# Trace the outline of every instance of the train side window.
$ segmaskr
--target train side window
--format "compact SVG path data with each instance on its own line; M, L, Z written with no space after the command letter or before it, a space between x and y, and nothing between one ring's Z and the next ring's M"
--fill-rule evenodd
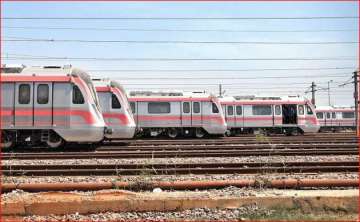
M316 115L318 119L323 119L324 117L323 112L317 112Z
M29 104L30 102L30 85L28 84L20 84L19 87L19 95L18 100L19 104Z
M148 113L157 114L166 113L170 113L170 103L168 102L149 102L148 105Z
M84 104L85 100L84 102L84 98L78 86L74 85L73 87L73 91L72 100L73 104Z
M252 108L252 114L255 115L271 115L272 113L272 109L271 105L253 105Z
M313 112L310 106L308 105L306 105L307 114L310 115L314 114L313 113Z
M328 111L326 114L326 118L329 119L330 119L330 113Z
M121 109L121 105L116 95L114 94L112 94L112 109Z
M342 112L342 118L346 118L344 119L351 118L355 118L355 113L353 112Z
M37 103L40 104L47 104L49 101L49 86L46 84L39 84L37 88Z
M275 115L281 115L281 109L280 105L276 105L275 108Z
M336 113L334 112L332 112L332 118L335 119L336 119Z
M298 108L298 114L300 115L304 115L304 106L303 105L299 105Z
M183 102L183 113L190 113L190 103L188 102Z
M242 115L242 106L236 106L236 114L238 115Z
M200 103L198 102L194 102L193 105L193 112L196 113L200 113Z
M133 114L134 113L136 112L135 102L130 102L130 106Z
M233 106L227 106L227 114L231 116L232 115L234 114Z
M212 103L212 113L219 113L219 110L216 104L214 103Z

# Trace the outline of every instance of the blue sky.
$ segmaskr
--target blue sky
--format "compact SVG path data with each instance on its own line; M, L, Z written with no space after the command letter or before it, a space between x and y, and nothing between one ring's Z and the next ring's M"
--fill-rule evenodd
M313 80L322 88L327 87L327 81L333 80L331 93L332 103L339 105L353 105L352 84L342 88L336 87L341 83L347 81L358 64L356 59L350 60L320 61L311 60L303 61L140 61L83 61L67 59L54 61L28 60L24 58L16 60L5 60L6 63L33 65L55 65L70 64L88 70L93 76L114 78L121 81L127 89L183 89L188 91L201 90L218 93L218 84L222 83L227 95L286 95L303 94ZM2 20L2 38L69 39L85 40L196 41L254 41L277 42L317 42L358 41L357 30L358 24L356 19L316 19L312 20L89 20ZM2 4L3 17L310 17L357 16L358 7L355 2L332 3L320 2L272 2L268 3L260 2L247 3L239 2L168 2L136 3L108 2L99 3L89 2L57 2L28 3L22 2L6 2ZM358 44L288 45L222 44L173 44L113 43L35 42L3 42L3 56L25 55L36 56L66 57L127 58L313 58L336 57L358 57ZM317 105L327 105L327 90L317 92ZM257 71L252 69L288 69L342 68L323 70L265 70ZM115 29L119 30L77 30L76 28ZM180 30L224 30L220 31L178 31ZM316 30L338 30L329 32L309 32ZM268 76L290 77L292 78L263 78ZM59 28L72 28L70 29L42 29L42 27ZM284 32L252 32L254 31L286 31ZM138 29L138 31L120 30L118 29ZM120 71L122 70L148 70L146 71ZM195 77L192 79L178 79L183 77ZM208 71L210 70L234 70L232 71ZM191 70L189 71L167 71L169 70ZM29 29L29 27L41 27L37 29ZM253 71L235 71L248 69ZM238 31L253 31L251 32L233 32ZM120 70L112 72L105 70ZM255 79L240 79L249 77Z

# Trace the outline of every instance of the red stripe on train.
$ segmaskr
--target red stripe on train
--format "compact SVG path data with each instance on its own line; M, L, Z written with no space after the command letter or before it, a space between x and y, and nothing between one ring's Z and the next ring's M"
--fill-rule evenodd
M82 110L76 110L70 109L72 110L62 109L57 109L55 107L53 113L51 109L38 109L34 110L34 116L53 116L51 115L58 116L79 116L83 118L87 124L91 124L95 123L95 119L91 112L90 111ZM16 116L32 116L33 114L33 110L31 109L26 108L26 109L22 108L18 108L14 111L1 109L0 114L1 112L1 116L12 116L13 114Z

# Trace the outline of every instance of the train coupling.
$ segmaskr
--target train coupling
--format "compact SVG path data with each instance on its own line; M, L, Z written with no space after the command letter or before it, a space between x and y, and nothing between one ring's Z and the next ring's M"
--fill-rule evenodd
M105 127L104 132L105 134L110 135L113 133L113 129L111 128Z

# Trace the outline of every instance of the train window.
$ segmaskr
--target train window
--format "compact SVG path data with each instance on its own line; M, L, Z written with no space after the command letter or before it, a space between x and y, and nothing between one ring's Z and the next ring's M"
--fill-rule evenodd
M307 114L310 115L314 114L313 113L313 112L310 106L308 105L306 105Z
M79 88L77 87L79 86L74 85L73 87L73 91L72 100L73 104L84 104L85 100L84 102L84 98Z
M324 115L323 116L323 112L317 112L316 115L318 119L323 119Z
M133 114L134 113L136 112L135 102L130 102L130 106Z
M233 106L227 106L227 114L229 115L233 115L234 113Z
M330 113L326 113L326 118L329 119L330 119Z
M271 115L272 113L272 109L271 105L253 105L252 108L252 114L255 115Z
M304 106L303 105L299 105L298 108L298 114L300 115L304 115Z
M183 102L183 113L190 113L190 103L188 102Z
M148 113L158 114L165 113L170 113L170 103L168 102L149 102L148 105Z
M242 115L242 106L236 106L236 114L238 115Z
M275 115L281 115L281 109L280 105L276 105L275 108Z
M212 103L212 112L215 113L219 113L219 110L216 104L214 103Z
M121 105L116 95L114 94L112 94L112 109L121 109Z
M46 84L39 84L37 88L37 103L40 104L47 104L49 100L49 86Z
M198 102L194 102L193 105L193 112L196 113L200 113L200 103Z
M334 112L332 112L332 118L335 119L336 119L336 113Z
M343 112L342 114L342 118L355 118L355 113L353 112Z
M30 102L30 85L28 84L20 84L19 87L19 95L18 100L19 104L29 104Z

